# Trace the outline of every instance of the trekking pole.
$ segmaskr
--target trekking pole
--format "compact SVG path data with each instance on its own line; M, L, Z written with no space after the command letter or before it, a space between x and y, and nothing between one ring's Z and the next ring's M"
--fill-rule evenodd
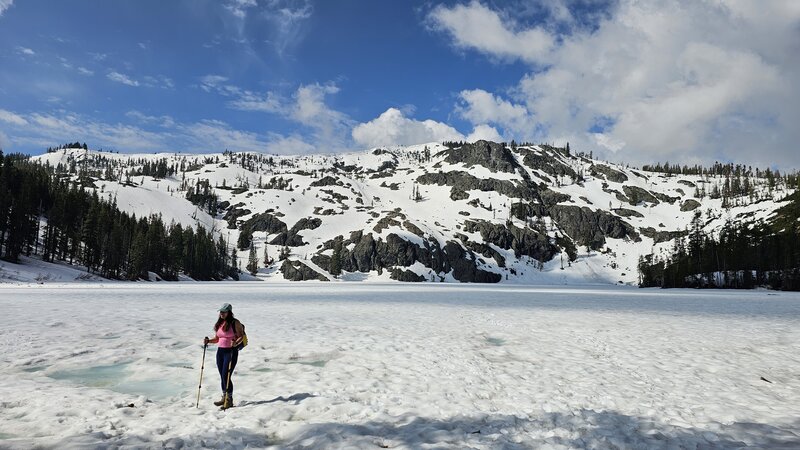
M204 365L204 361L207 347L208 343L204 343L204 349L201 364L200 382L199 383L197 399L196 408L199 407L199 403L200 395L202 384Z

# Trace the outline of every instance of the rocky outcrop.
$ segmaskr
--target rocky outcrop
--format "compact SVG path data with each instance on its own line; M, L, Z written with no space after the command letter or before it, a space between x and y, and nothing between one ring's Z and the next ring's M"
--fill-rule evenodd
M286 280L295 281L306 281L311 280L326 281L330 281L328 278L300 261L288 260L284 260L281 266L280 270Z
M558 252L558 248L550 242L548 236L527 228L520 228L510 224L505 225L481 221L468 220L464 224L464 231L469 232L479 232L483 241L494 244L503 249L512 249L517 257L524 255L543 262L548 261Z
M622 183L628 181L628 177L622 172L603 164L594 164L589 168L589 172L594 176L602 175L609 181L618 183Z
M468 197L470 197L468 193L462 190L452 186L450 194L450 199L454 201L465 200L470 198Z
M376 233L380 233L384 230L390 227L395 226L400 227L400 220L405 220L406 216L398 211L389 211L387 215L379 220L373 228Z
M241 229L237 243L238 249L243 250L249 248L252 240L252 234L257 231L262 232L267 232L267 234L282 233L286 233L287 229L286 224L279 219L270 211L260 214L256 214L242 224Z
M384 172L390 174L395 170L397 166L397 162L395 161L383 161L380 166L376 169L376 172Z
M680 197L676 197L670 196L666 194L658 192L652 192L653 195L659 200L666 203L673 204L677 201L680 200Z
M223 217L224 220L228 222L228 229L236 229L238 226L238 219L243 216L251 214L251 210L244 208L240 208L246 203L240 202L230 207L226 207L227 211Z
M673 239L682 237L687 235L689 233L686 231L659 231L654 228L650 227L644 227L640 229L641 234L654 240L655 244L669 241Z
M691 199L686 199L681 206L680 210L684 212L691 211L692 211L700 207L701 205L698 201Z
M527 203L512 203L510 210L511 216L520 220L525 221L531 217L542 217L546 215L546 208L542 205Z
M335 178L331 176L326 176L322 178L311 183L310 184L311 187L333 186L337 186L337 185L341 186L343 183Z
M404 221L403 223L403 227L407 230L419 237L424 238L425 236L424 232L416 225L413 223L409 221Z
M385 239L375 239L372 233L364 234L360 231L354 231L348 240L343 241L340 261L342 270L350 272L364 272L389 270L399 267L408 267L418 262L437 273L444 274L451 273L455 279L464 282L498 282L502 277L498 274L477 268L477 259L473 253L466 250L456 241L448 241L443 248L436 240L423 240L423 246L412 243L393 233L388 234ZM330 264L330 256L318 254L311 259L322 268L328 268ZM329 241L324 244L323 249L333 248L333 241Z
M406 270L398 268L393 268L390 273L390 278L398 281L407 282L421 282L426 281L425 277L417 274L410 270Z
M554 177L563 176L567 176L576 179L578 174L569 166L562 162L552 154L543 153L539 153L531 150L519 148L517 151L523 156L523 162L528 168L541 171Z
M546 207L550 207L555 205L559 203L570 201L571 197L568 195L553 191L547 188L542 188L539 192L540 199L542 203Z
M456 237L458 237L463 245L468 249L487 258L494 259L497 263L498 267L505 267L505 257L496 250L487 244L471 240L465 235L459 233Z
M246 221L243 225L243 231L246 229L252 232L267 232L267 234L281 233L287 231L287 225L270 212L260 214L256 214Z
M469 174L463 171L453 171L449 172L430 173L424 174L417 178L417 182L424 185L429 185L450 186L456 190L464 192L471 190L478 190L486 192L490 191L494 191L507 196L525 199L538 199L537 190L532 184L493 179L480 179Z
M282 232L271 241L270 244L275 245L283 245L293 247L306 245L299 233L300 231L308 229L311 230L315 229L322 225L322 220L318 218L301 218L290 230Z
M458 148L445 150L436 155L446 155L444 161L453 164L464 164L467 168L479 165L487 168L493 172L498 172L515 173L520 167L508 148L503 144L480 140L473 143L467 143Z
M623 208L618 208L611 210L615 213L622 217L627 217L625 218L632 217L642 218L645 216L644 215L637 211L629 209Z
M653 194L646 190L635 186L624 185L623 190L628 199L630 204L635 206L643 202L646 203L651 203L655 205L659 204L659 201Z
M628 238L638 241L640 239L638 234L632 226L617 216L602 210L593 210L589 208L569 205L557 205L550 209L550 215L560 228L577 243L581 245L587 245L593 249L600 249L605 243L606 237L619 239Z

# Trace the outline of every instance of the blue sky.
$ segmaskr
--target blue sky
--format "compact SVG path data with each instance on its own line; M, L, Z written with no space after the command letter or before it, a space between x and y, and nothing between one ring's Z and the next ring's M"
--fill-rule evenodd
M634 163L667 159L694 162L729 160L765 165L800 165L791 143L800 139L793 121L800 118L796 60L800 12L796 2L775 1L757 9L742 2L561 0L544 2L315 1L286 0L80 1L0 0L0 146L6 151L40 153L48 146L78 140L94 147L127 152L252 150L279 153L327 152L452 139L489 139L565 143L576 149ZM754 154L752 146L762 146L771 150Z

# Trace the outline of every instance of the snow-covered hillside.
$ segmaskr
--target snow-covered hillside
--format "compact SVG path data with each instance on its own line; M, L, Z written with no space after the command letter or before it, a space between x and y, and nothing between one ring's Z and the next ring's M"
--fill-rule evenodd
M676 176L636 170L579 156L549 146L499 144L482 141L456 146L433 143L415 146L380 148L348 154L280 156L251 153L200 154L118 154L79 149L60 150L33 158L39 162L59 169L107 198L115 197L119 209L139 215L160 214L167 223L200 224L240 246L239 257L243 268L247 263L251 240L261 265L258 277L269 279L374 280L500 282L535 284L635 284L638 280L637 266L640 256L670 251L676 237L683 236L698 210L706 233L714 233L728 220L749 222L769 217L791 191L757 182L752 197L739 199L723 208L723 199L695 198L698 192L711 192L725 181L722 177ZM282 249L289 251L289 259L264 267L265 254L276 261ZM343 275L334 278L334 252ZM195 193L194 204L187 199L187 192Z

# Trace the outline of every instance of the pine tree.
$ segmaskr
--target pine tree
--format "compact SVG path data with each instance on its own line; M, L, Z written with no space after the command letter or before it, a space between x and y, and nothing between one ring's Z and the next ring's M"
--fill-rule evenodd
M258 264L259 263L254 244L251 242L249 252L248 263L246 267L248 271L251 275L256 275L259 267Z
M265 242L263 256L264 267L269 267L272 263L272 262L269 256L268 250L268 246Z

